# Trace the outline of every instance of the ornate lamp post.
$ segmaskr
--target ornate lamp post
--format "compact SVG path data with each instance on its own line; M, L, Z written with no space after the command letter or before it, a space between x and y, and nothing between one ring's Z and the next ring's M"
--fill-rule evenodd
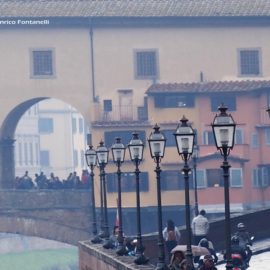
M149 139L148 139L150 151L151 156L156 164L156 168L155 170L156 174L157 186L157 192L158 214L158 236L159 256L157 265L156 270L163 270L168 269L165 263L165 254L164 241L162 231L162 209L161 194L160 175L161 171L160 164L161 160L164 156L166 141L166 139L164 135L159 131L160 127L156 124L154 127L154 132L151 133Z
M193 260L192 250L191 245L191 233L190 210L189 187L189 175L190 169L187 162L191 157L193 152L194 142L195 133L191 126L187 124L188 120L183 116L174 134L176 141L178 152L182 158L184 162L184 167L182 171L184 175L185 185L185 209L186 219L187 241L187 247L186 256L188 265L188 269L194 269Z
M199 147L198 145L194 145L193 153L192 157L193 163L193 170L194 184L194 188L195 204L195 215L196 217L199 213L198 200L198 195L197 178L197 161L199 154ZM196 133L195 134L196 136Z
M91 241L93 243L98 243L102 242L102 240L97 234L97 227L96 212L95 199L94 180L94 168L96 165L96 151L94 150L92 145L89 145L89 149L86 150L85 155L86 160L87 164L90 169L91 183L91 188L92 208L92 233L94 237Z
M101 198L103 197L104 210L104 214L103 219L104 223L103 225L104 231L102 237L106 239L105 240L109 241L110 232L109 231L108 221L107 204L106 184L105 173L105 166L106 166L108 162L108 158L109 152L107 148L107 147L104 146L104 142L102 140L96 151L98 163L100 167L101 193L103 192L103 194L101 194Z
M221 167L223 169L224 183L224 188L225 210L225 228L226 250L226 270L233 268L231 256L231 236L230 213L230 209L229 186L229 170L230 166L227 160L231 149L233 149L234 144L235 130L236 125L231 115L226 112L228 108L222 104L218 109L221 112L215 116L212 126L213 131L216 145L217 148L220 152L223 157L223 163Z
M139 137L137 132L134 132L131 140L128 145L129 152L130 154L130 158L135 165L136 187L136 200L137 222L137 241L136 258L134 262L139 265L147 263L149 259L144 256L144 249L145 249L142 243L141 229L141 225L140 204L140 189L139 176L140 172L139 169L139 165L143 158L143 155L144 145L142 141Z
M119 226L118 241L119 245L116 251L117 254L121 256L127 254L127 250L124 244L123 230L122 223L122 209L121 188L121 168L120 170L121 165L124 161L125 155L125 151L126 149L123 143L121 143L121 138L117 137L119 138L116 138L115 144L113 144L111 148L114 162L117 166L118 189L118 206Z

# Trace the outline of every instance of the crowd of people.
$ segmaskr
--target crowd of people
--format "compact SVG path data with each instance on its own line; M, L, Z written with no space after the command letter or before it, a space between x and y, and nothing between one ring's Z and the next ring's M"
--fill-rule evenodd
M36 172L34 179L32 179L29 175L28 171L26 171L24 175L20 177L18 175L15 179L15 189L86 189L90 187L90 176L87 170L83 170L81 175L80 176L75 172L71 172L66 179L62 179L60 180L58 176L55 176L53 172L51 172L48 178L44 173L45 172L40 172L38 175Z
M193 262L195 269L202 270L217 270L216 265L219 259L212 242L209 238L209 230L210 228L208 219L205 210L201 210L198 215L193 218L191 225L193 239L192 242L193 246L203 247L206 253L203 252L199 255L193 257ZM163 231L163 236L165 244L168 267L171 270L184 270L188 269L188 265L186 255L186 249L182 251L179 245L181 236L180 232L172 220L168 220L166 226ZM233 265L239 267L239 269L247 269L249 266L249 262L251 258L252 254L250 247L252 244L252 238L248 232L246 226L242 223L238 223L236 232L233 235L231 241L231 256ZM225 252L223 259L227 260Z

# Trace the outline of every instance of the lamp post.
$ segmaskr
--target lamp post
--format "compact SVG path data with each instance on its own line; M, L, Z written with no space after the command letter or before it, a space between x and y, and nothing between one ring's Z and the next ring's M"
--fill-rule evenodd
M189 177L190 169L187 162L192 155L193 151L195 133L191 126L187 124L188 119L183 116L174 134L176 141L178 152L182 158L184 162L184 166L181 172L184 174L185 186L185 209L186 219L187 241L187 247L186 256L188 265L188 269L194 269L193 261L193 257L191 245L191 233L190 210L189 187Z
M197 144L195 145L194 146L192 158L193 162L193 170L194 184L194 188L195 206L195 215L196 217L199 213L198 200L198 195L197 178L197 161L199 154L199 147ZM196 136L196 133L195 134Z
M269 119L270 117L270 107L268 107L266 111L268 113Z
M231 149L233 149L234 144L235 130L236 125L231 115L226 112L228 108L222 104L218 109L220 113L216 115L212 124L211 123L214 135L216 146L219 151L223 157L223 163L221 167L223 169L224 183L224 188L225 210L225 228L226 250L226 269L233 269L231 254L231 236L230 213L230 209L229 186L229 170L230 166L227 160Z
M118 214L119 222L118 243L119 245L116 251L117 254L121 256L127 254L127 250L124 244L123 230L122 221L122 208L121 187L121 168L120 170L121 165L124 161L125 155L125 151L126 149L123 143L121 143L121 138L117 137L115 141L111 148L114 162L117 166L118 189Z
M161 160L164 156L166 141L166 139L164 135L159 131L160 127L156 124L154 127L154 132L151 133L148 140L149 144L150 152L151 156L156 164L156 168L155 170L156 174L157 186L157 192L158 214L158 236L159 256L157 265L156 270L163 270L168 269L165 263L165 254L164 241L162 231L162 209L161 194L160 175L161 171L160 164Z
M137 265L145 264L150 260L144 256L144 249L145 249L142 243L141 229L141 225L140 204L140 192L139 173L140 175L139 165L143 158L143 155L144 145L137 132L132 133L132 138L129 143L128 146L131 161L134 162L135 166L136 188L136 201L137 223L137 241L136 254L136 258L134 261Z
M92 145L89 145L89 149L86 150L85 154L86 162L89 168L90 168L91 184L91 188L92 208L92 233L94 237L91 240L92 243L98 243L102 242L102 240L97 234L97 227L96 212L95 199L94 180L94 168L96 165L96 151L94 150Z
M105 240L109 241L110 232L109 231L108 221L107 204L106 184L105 173L105 168L108 162L108 158L109 152L103 141L101 141L96 151L98 163L100 167L100 171L101 189L101 193L104 192L101 195L101 199L103 197L104 215L103 218L104 223L103 224L103 229L104 229L102 237L106 239ZM106 245L107 243L103 244Z

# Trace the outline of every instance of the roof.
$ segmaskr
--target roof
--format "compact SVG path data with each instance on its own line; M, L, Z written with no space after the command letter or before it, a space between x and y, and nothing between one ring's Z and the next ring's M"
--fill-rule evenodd
M146 92L149 95L165 93L184 93L182 92L191 93L203 93L236 92L242 92L253 91L257 90L270 89L270 81L268 80L252 81L254 80L247 80L243 81L218 81L198 83L172 83L154 84L150 86Z
M30 17L35 18L44 17L243 17L270 16L270 0L0 0L0 18Z

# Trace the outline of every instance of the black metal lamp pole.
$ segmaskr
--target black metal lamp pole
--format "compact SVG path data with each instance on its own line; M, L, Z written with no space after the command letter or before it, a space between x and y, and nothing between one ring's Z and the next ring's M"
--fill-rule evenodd
M230 209L229 186L229 170L230 166L227 160L231 149L233 149L234 143L235 131L236 125L231 115L227 114L227 108L223 104L218 108L221 113L215 116L212 126L213 131L216 145L217 148L220 152L224 159L221 168L223 169L224 183L224 189L225 211L225 228L226 250L226 269L228 270L233 269L231 254L231 234L230 213Z
M193 162L193 166L194 172L193 170L194 184L194 188L195 204L195 215L196 217L199 213L198 200L198 194L197 177L197 163L199 147L198 145L194 145L194 149L192 157ZM196 133L195 134L196 136Z
M101 164L98 164L99 168L100 185L100 227L99 236L100 238L104 238L105 234L104 229L104 203L103 196L104 198L103 189L103 177L102 173L103 169Z
M100 174L101 182L103 193L104 214L104 231L103 236L107 242L107 243L103 244L105 245L108 243L110 235L108 223L107 203L106 181L105 167L108 162L108 157L109 153L108 149L104 146L104 142L102 140L96 151L98 163L100 167Z
M89 145L89 149L86 150L85 155L86 160L87 164L90 168L91 185L91 189L92 207L92 231L93 237L91 240L92 243L98 243L102 242L102 240L97 234L97 226L96 213L95 198L94 179L94 168L96 165L96 151L94 150L92 145Z
M118 244L119 244L117 248L116 253L121 256L127 254L127 250L125 245L124 242L123 232L122 215L122 207L121 186L121 165L124 161L125 155L125 151L126 149L123 143L121 143L121 138L117 137L119 138L116 138L115 144L113 144L111 148L113 157L113 161L116 163L117 167L118 188L118 206L117 204L118 210L119 225L118 238Z
M193 260L192 248L191 243L191 230L190 213L190 209L189 186L189 175L190 169L187 162L192 155L193 151L195 133L191 126L187 124L188 120L183 116L174 134L176 141L178 152L184 161L184 167L182 171L184 175L185 185L185 207L186 219L187 241L187 249L186 254L188 269L194 269Z
M154 132L151 133L149 139L148 139L151 157L153 158L156 164L156 168L155 170L156 174L157 186L157 192L158 214L158 236L159 256L157 266L155 269L158 270L164 270L168 269L168 268L165 263L165 252L164 241L162 231L162 211L161 192L160 177L161 171L160 164L161 160L164 156L166 141L166 139L164 135L159 131L160 127L156 124L154 127Z
M270 107L268 107L266 111L268 113L269 119L270 117Z
M128 145L131 160L134 162L135 166L136 188L136 201L137 223L137 241L136 254L136 258L134 262L139 265L145 264L150 260L144 256L144 252L145 248L142 243L141 228L141 224L140 203L140 189L139 176L140 174L139 165L143 158L143 152L144 146L143 142L139 139L138 133L134 132L131 140Z

